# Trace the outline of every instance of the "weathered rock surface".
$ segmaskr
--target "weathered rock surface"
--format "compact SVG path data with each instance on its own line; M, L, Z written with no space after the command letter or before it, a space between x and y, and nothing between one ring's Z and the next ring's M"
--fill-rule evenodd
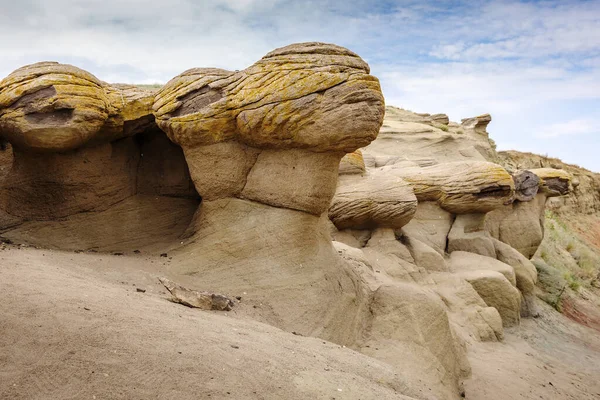
M158 92L153 108L158 124L172 140L183 148L196 189L205 200L233 197L244 198L273 206L290 208L318 215L327 209L335 190L339 161L344 154L366 145L376 137L383 117L383 100L377 79L369 75L369 66L355 54L341 47L319 43L303 43L275 50L246 70L235 72L211 69L195 69L187 71L170 81Z
M518 325L521 317L534 317L538 315L534 292L537 272L527 257L535 252L543 237L544 206L548 197L561 195L571 190L567 175L556 170L510 169L511 173L499 164L494 144L485 130L492 117L485 115L463 120L461 126L445 120L388 107L380 135L367 147L346 157L340 165L338 193L328 215L337 228L332 230L334 238L354 247L371 270L375 270L375 282L403 282L431 288L444 302L447 314L456 335L466 341L495 341L503 339L503 327ZM393 220L365 223L367 213L379 205L373 197L381 192L391 192L391 185L385 185L382 176L392 183L394 177L410 186L418 202L413 217L392 235ZM356 219L359 223L343 225L344 217Z
M469 282L489 307L493 307L497 310L502 318L503 327L511 327L519 324L521 307L521 296L519 292L506 278L502 273L490 270L475 270L461 272L460 276Z
M130 138L113 143L108 143L93 147L85 147L65 153L33 153L14 148L14 159L10 171L3 184L2 194L5 211L13 216L25 219L44 220L61 218L83 212L104 210L136 193L136 175L139 159L134 142Z
M153 108L159 126L177 143L186 148L234 140L252 147L284 149L298 148L316 151L330 151L351 152L370 143L377 136L383 117L383 100L377 79L370 75L368 65L357 55L342 47L320 43L302 43L274 50L246 70L235 72L211 69L192 69L171 80L157 95Z
M495 259L491 257L483 256L474 253L462 251L455 251L450 256L449 263L450 267L454 272L486 270L498 272L502 274L513 286L516 286L516 278L514 269L509 265Z
M20 68L0 82L0 134L19 149L25 151L47 151L62 152L75 149L91 142L98 143L108 142L138 133L153 120L151 110L154 94L149 91L126 85L108 85L87 72L75 67L51 62L42 62Z
M445 261L445 259L436 250L417 239L409 235L403 235L398 239L402 242L406 244L416 265L430 272L436 272L449 271Z
M162 144L160 153L152 153L147 140L156 129L151 109L154 98L153 91L126 85L111 85L101 81L87 72L72 66L49 62L26 66L17 70L0 82L0 136L12 144L12 161L0 191L0 208L11 218L21 220L52 220L86 212L101 212L138 193L185 197L197 197L194 188L189 186L190 178L181 151L170 143ZM0 222L0 231L13 223ZM159 163L166 163L170 166L157 169ZM130 137L143 133L144 139ZM173 187L173 180L177 181L178 188ZM172 175L166 178L165 169Z
M414 368L413 373L423 376L434 376L438 378L432 382L425 382L421 389L424 391L430 389L433 395L440 398L451 398L456 396L454 390L447 390L459 386L460 377L468 373L470 369L463 350L455 340L442 302L435 294L411 285L383 285L375 292L371 309L373 321L370 335L366 337L361 351L376 358L383 360L393 365L401 364ZM455 344L448 346L449 342Z
M447 248L448 253L452 253L455 251L464 251L494 258L496 257L496 251L491 237L485 229L485 220L486 214L465 214L457 215L452 225L452 227L448 235Z
M419 266L415 261L409 247L403 242L398 240L393 229L385 228L378 228L372 232L368 242L363 249L364 253L370 261L375 270L385 274L395 281L404 282L420 282L427 277L427 271L423 266Z
M540 188L546 195L548 197L560 196L568 194L572 189L571 185L572 177L569 173L561 169L547 168L541 168L537 169L533 169L530 171L540 178Z
M562 213L571 214L575 213L585 215L600 213L600 174L592 172L578 166L565 163L558 159L534 154L514 151L504 151L498 153L502 164L507 168L512 170L523 169L536 169L545 168L559 169L571 175L571 181L572 191L565 195L560 197L553 198L549 205L554 211L559 211Z
M512 247L498 240L493 239L496 252L496 256L498 260L513 267L516 280L516 287L519 289L523 296L521 312L521 317L537 317L539 313L536 303L535 292L535 285L537 281L537 271L532 262Z
M514 184L511 176L499 165L487 162L449 162L421 168L415 167L388 166L381 169L387 173L396 174L412 186L416 196L420 202L429 201L436 201L445 210L455 214L471 213L480 212L484 213L500 207L512 198L514 190Z
M470 119L462 126L446 122L447 116L440 118L428 115L418 114L395 107L386 107L386 114L382 128L377 140L373 141L364 151L365 157L373 158L379 161L377 167L394 163L409 161L418 166L428 166L447 162L462 161L496 161L494 157L495 153L485 128L490 121L489 115Z
M516 200L505 206L488 213L486 219L486 228L491 235L515 248L525 256L530 259L536 252L544 237L544 214L548 198L566 195L572 191L572 175L562 169L546 168L529 170L539 179L539 191L533 199L525 201Z
M351 176L347 178L340 176L336 192L329 210L329 217L338 229L372 229L378 227L400 229L410 221L416 211L417 205L417 200L411 187L401 179L392 175L378 174L374 174L362 177Z
M515 199L519 201L524 202L530 201L534 199L539 189L540 183L540 177L531 171L526 170L524 171L517 171L512 174L515 184Z
M412 237L424 243L435 250L442 256L446 250L448 234L451 228L455 217L450 213L440 208L438 204L434 202L418 202L417 209L413 219L407 225L402 228L402 232L408 236Z
M351 153L345 155L340 162L339 169L339 175L354 174L364 174L366 169L365 162L362 153L360 149L359 149Z
M172 295L172 301L182 304L189 307L207 310L230 311L235 304L233 300L228 297L221 294L192 290L184 287L164 277L159 278L159 280L163 285Z
M471 284L456 274L436 274L432 276L433 283L431 287L440 297L448 309L449 316L452 323L458 326L458 332L465 331L468 339L485 342L490 341L502 341L504 337L502 319L496 308L488 306L481 297L475 290Z

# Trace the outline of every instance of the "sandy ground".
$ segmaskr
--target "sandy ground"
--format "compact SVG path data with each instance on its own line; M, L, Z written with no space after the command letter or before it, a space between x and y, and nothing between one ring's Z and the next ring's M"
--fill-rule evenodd
M168 258L139 255L116 256L96 253L73 253L9 246L0 250L0 399L364 399L402 399L406 388L390 366L346 348L317 339L298 336L252 320L243 299L231 312L208 312L191 309L167 301L167 293L157 280L158 271L170 262ZM466 382L466 399L600 399L600 334L567 319L546 307L540 319L523 321L521 326L507 331L505 343L481 343L468 349L474 375Z
M334 399L402 399L405 388L391 367L347 348L317 339L298 336L245 318L236 311L226 313L200 311L169 302L165 291L151 272L142 271L153 261L145 257L110 256L98 254L80 254L21 248L0 250L0 399ZM156 264L169 262L156 259Z
M518 399L571 399L575 400L600 399L600 332L577 324L558 313L548 306L544 305L541 317L537 319L522 319L520 326L505 331L505 339L503 343L485 343L470 349L469 356L473 371L471 379L466 382L466 399L487 399L491 400Z

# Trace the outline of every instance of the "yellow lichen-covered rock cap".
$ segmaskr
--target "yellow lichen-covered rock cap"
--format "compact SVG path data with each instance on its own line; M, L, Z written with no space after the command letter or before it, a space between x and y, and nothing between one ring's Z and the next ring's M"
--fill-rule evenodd
M568 194L572 189L572 175L565 170L552 168L539 168L537 169L531 169L530 172L534 173L540 180L540 189L549 197L559 196Z
M416 212L417 200L411 187L401 179L391 174L376 173L368 176L342 176L338 182L336 193L331 203L328 214L330 219L338 229L373 229L378 227L400 229L410 221Z
M216 69L195 69L187 71L172 80L157 93L153 109L158 124L172 140L185 148L233 140L258 148L301 148L316 151L341 151L350 152L371 142L377 135L384 113L384 101L377 78L369 75L369 66L353 52L335 45L319 43L300 43L274 50L244 71L232 72Z
M444 163L422 168L418 167L409 167L397 168L393 166L381 168L402 178L411 185L419 202L428 201L436 201L441 208L454 214L477 213L485 213L500 207L512 201L514 194L514 183L510 174L500 165L488 162L476 161L461 161Z
M151 118L152 93L128 85L113 86L101 81L91 74L74 66L61 64L54 62L42 62L19 68L0 82L0 135L22 150L43 151L65 151L74 149L92 141L111 141L137 132L132 122Z

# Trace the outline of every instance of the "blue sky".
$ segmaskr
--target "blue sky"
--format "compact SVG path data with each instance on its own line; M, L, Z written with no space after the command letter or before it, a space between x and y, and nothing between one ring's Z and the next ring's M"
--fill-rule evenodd
M0 0L0 77L22 65L43 60L54 60L80 66L108 82L162 83L190 67L212 66L230 69L243 69L274 48L295 42L308 41L331 42L350 48L370 63L373 74L380 78L387 103L420 112L447 113L454 121L488 112L494 117L489 130L501 149L514 149L551 155L600 173L600 1L377 1L355 0L338 1L242 0L169 0L51 0Z

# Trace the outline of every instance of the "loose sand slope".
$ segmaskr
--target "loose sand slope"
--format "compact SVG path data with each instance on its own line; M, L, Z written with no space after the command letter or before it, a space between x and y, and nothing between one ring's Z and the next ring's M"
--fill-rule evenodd
M254 308L241 302L229 313L206 312L187 308L167 301L167 295L156 279L156 270L169 262L166 258L69 253L10 246L0 251L0 369L0 398L13 399L109 399L190 398L283 399L407 399L398 393L406 390L400 377L384 364L346 348L317 339L298 336L247 319ZM570 321L550 309L543 309L541 319L523 321L521 326L507 331L505 343L479 343L468 350L474 374L466 384L466 399L596 399L600 394L600 339L595 332Z
M144 257L124 257L90 254L77 254L18 248L0 251L0 366L0 399L101 399L195 399L206 398L259 399L407 399L396 391L405 390L389 366L351 350L319 339L297 336L244 318L243 306L229 313L204 312L171 303L151 272L140 270L151 261ZM136 292L137 287L147 289L145 293Z

